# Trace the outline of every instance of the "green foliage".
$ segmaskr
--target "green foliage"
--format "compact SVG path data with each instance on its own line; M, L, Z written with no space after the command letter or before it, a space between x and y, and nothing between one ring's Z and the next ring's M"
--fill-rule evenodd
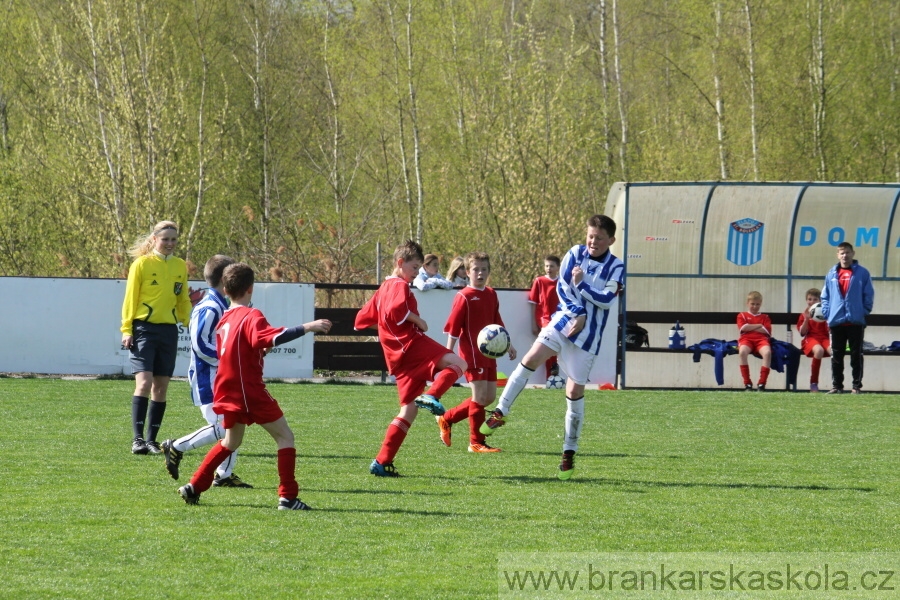
M5 568L0 598L271 598L277 596L328 598L489 598L498 595L498 554L525 552L858 552L898 552L897 402L891 395L829 396L789 393L746 394L726 392L587 392L587 418L573 479L563 483L556 478L564 409L560 390L525 390L508 424L490 439L503 453L483 456L466 452L467 423L455 425L453 447L441 446L435 421L424 413L414 424L395 462L404 477L387 480L368 475L368 466L397 407L394 386L270 385L296 435L301 498L315 509L301 514L276 511L275 445L259 426L248 429L235 471L254 489L210 489L196 506L186 506L174 492L199 465L205 450L186 452L178 484L167 475L161 456L131 456L128 420L132 382L4 379L0 391L4 417L0 422L0 477L4 483L0 538ZM187 383L173 381L162 436L184 435L205 423L188 398ZM468 391L454 388L443 398L450 406L464 400Z
M7 0L0 5L0 167L0 274L121 277L128 267L123 250L159 219L175 219L183 228L179 253L195 264L220 251L249 262L271 280L371 283L376 241L389 248L420 231L425 250L450 258L478 248L492 254L495 286L525 286L540 269L540 258L581 241L585 216L603 211L609 186L617 180L708 180L726 172L731 179L888 181L900 179L900 58L896 45L900 11L893 0L860 3L739 0L696 0L495 2L487 0L244 1L240 2L116 0Z

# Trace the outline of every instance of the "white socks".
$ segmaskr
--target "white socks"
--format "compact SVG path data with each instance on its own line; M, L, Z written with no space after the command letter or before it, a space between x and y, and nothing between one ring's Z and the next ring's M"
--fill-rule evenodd
M584 418L584 396L575 400L567 398L567 409L565 419L565 434L563 448L564 451L570 450L577 451Z
M503 389L497 408L504 416L508 415L512 405L515 401L517 397L525 387L534 371L526 367L520 363L514 370L511 376L509 376L506 385Z

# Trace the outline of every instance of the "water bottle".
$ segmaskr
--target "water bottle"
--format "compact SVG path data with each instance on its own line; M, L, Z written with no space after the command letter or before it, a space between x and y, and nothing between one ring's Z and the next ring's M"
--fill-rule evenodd
M671 349L685 349L685 332L679 321L676 321L672 329L669 330L668 343L668 347Z

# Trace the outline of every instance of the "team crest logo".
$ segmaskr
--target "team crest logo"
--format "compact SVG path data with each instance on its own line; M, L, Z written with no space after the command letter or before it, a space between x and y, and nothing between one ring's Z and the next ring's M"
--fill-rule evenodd
M176 282L174 285L174 291L175 295L179 295L181 292L183 286L183 282Z
M746 218L730 223L729 227L727 251L726 255L727 260L739 266L751 266L762 259L764 224L751 218Z

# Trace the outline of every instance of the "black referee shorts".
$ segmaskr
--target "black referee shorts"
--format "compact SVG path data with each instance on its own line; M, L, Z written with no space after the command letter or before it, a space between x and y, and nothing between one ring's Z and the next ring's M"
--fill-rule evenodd
M178 329L176 324L155 324L135 319L133 323L133 341L131 351L131 361L133 373L144 372L152 372L154 376L160 376L171 377L174 372L176 360L178 339Z

